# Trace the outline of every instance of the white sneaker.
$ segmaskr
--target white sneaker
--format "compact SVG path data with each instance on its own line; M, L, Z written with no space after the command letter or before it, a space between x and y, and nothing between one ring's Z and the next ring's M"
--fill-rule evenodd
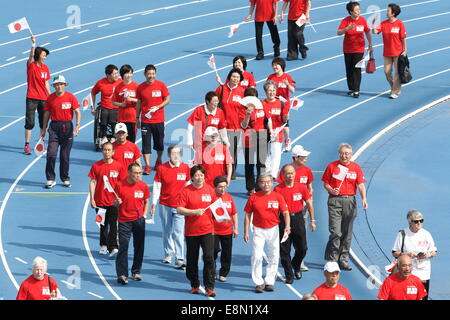
M183 269L183 271L186 267L186 266L183 260L177 260L175 264L175 268L178 269Z
M45 186L46 189L50 189L54 187L56 185L56 181L54 180L48 180Z
M71 185L70 180L66 180L63 182L63 186L68 188L72 186Z
M104 255L108 254L107 246L101 246L99 253L99 254Z
M162 262L167 264L171 264L172 260L172 256L170 255L166 255L168 256L165 256L163 260L162 261Z
M392 94L388 97L391 99L397 99L399 96L397 94L391 93Z
M110 252L109 257L111 258L116 256L118 252L118 249L114 248L116 249L114 249Z

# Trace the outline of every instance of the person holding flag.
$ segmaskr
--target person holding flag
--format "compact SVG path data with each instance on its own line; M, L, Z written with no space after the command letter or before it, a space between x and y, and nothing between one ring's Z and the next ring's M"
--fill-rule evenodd
M288 207L282 195L272 190L273 182L272 176L268 175L260 175L258 182L260 190L249 197L245 206L244 210L246 214L244 222L244 240L247 244L250 240L248 231L250 223L250 219L253 215L253 244L251 261L252 279L256 285L255 292L260 294L264 291L274 291L274 286L278 268L278 263L280 252L280 242L279 229L280 217L283 216L285 224L285 228L283 234L290 235L290 217ZM267 249L267 266L265 280L262 276L262 268L265 244Z
M120 68L120 74L123 81L118 85L114 91L113 100L112 104L118 107L118 122L124 123L127 127L128 134L127 139L134 143L136 139L136 105L137 101L136 97L136 93L138 85L136 82L132 81L133 69L130 65L126 64Z
M104 222L100 227L100 249L99 253L103 255L110 253L110 257L114 257L118 253L117 232L117 226L118 208L113 204L116 197L114 193L114 189L119 181L127 178L127 174L126 170L121 163L113 159L114 151L114 145L109 142L102 144L102 150L103 158L92 165L88 175L90 179L89 185L90 201L91 206L98 213L101 208L106 210ZM104 177L107 177L106 182Z
M222 200L222 203L225 208L219 208L212 214L220 215L219 211L226 211L222 213L230 219L219 222L217 218L214 221L214 260L216 261L220 251L220 259L221 267L217 279L222 282L225 282L230 271L232 259L232 239L237 237L239 233L238 230L238 217L234 199L230 194L226 192L228 185L227 176L217 176L213 181L216 194L217 197ZM215 270L213 274L217 274Z
M52 93L50 87L48 80L50 79L50 72L48 66L44 63L50 53L49 50L43 47L36 47L36 39L34 35L31 36L32 45L27 63L27 91L26 96L25 127L25 138L24 155L32 155L30 144L31 134L35 124L35 114L37 109L40 129L42 130L43 126L44 112L44 106L48 96ZM24 23L19 23L20 27ZM22 28L17 27L20 31Z
M205 168L200 165L194 165L190 170L192 184L183 188L178 198L177 213L185 216L185 235L187 250L186 257L187 255L186 275L191 285L191 294L199 294L200 282L198 278L198 270L199 252L201 246L203 253L203 278L205 289L205 294L209 297L213 297L217 295L214 289L215 280L214 259L214 228L212 212L208 209L215 201L217 197L214 188L205 182Z
M325 253L325 260L338 262L341 269L349 271L353 268L348 264L349 258L349 252L351 245L353 223L357 213L357 208L355 195L357 188L362 199L362 206L364 210L368 210L368 204L366 196L365 179L361 167L356 163L351 161L352 155L352 147L347 143L341 143L338 149L339 156L339 160L331 162L326 168L322 177L323 184L329 195L328 201L329 229L330 234Z
M280 25L284 19L284 14L288 5L289 5L288 16L288 31L287 38L288 36L287 55L286 60L297 60L299 51L304 60L307 56L307 51L309 48L305 45L304 30L307 22L310 22L310 18L311 0L285 0L281 10L280 21Z
M241 70L243 76L243 80L239 84L244 90L248 88L256 87L256 82L254 77L252 73L247 71L246 70L247 66L247 62L245 57L243 56L237 56L233 58L233 68L235 68ZM219 75L216 76L216 80L220 85L224 85Z
M366 19L360 15L360 6L358 2L354 1L351 1L345 6L350 16L343 19L338 28L337 35L344 35L343 47L346 71L347 83L349 91L346 93L355 98L359 98L361 78L361 67L356 66L363 58L365 48L364 33L369 43L368 52L373 53L371 34Z
M49 118L51 121L48 129L49 135L46 168L45 170L47 181L44 188L51 189L56 185L55 171L56 159L59 146L60 148L60 177L63 182L63 187L71 187L69 174L70 154L73 142L73 137L78 135L80 126L81 117L81 113L79 109L79 104L75 96L71 93L65 91L67 84L65 77L61 74L53 78L53 85L56 91L48 97L44 107L43 123L41 131L40 138L44 139L47 129ZM74 112L76 117L76 125L74 127L72 122Z
M294 277L298 280L302 278L301 265L307 251L306 231L303 213L304 202L306 203L311 221L310 227L313 233L316 229L314 209L311 195L305 185L297 182L296 175L296 170L292 164L286 164L281 170L283 175L284 181L275 187L274 190L282 195L288 206L290 215L291 231L287 240L280 244L280 253L281 263L284 269L286 278L285 283L292 284ZM285 228L285 224L282 220L279 225L280 231L280 237ZM294 256L291 260L291 245L293 245L295 252Z
M133 235L134 256L131 271L133 280L138 281L142 280L141 269L144 255L145 233L145 222L149 209L149 204L150 192L147 184L142 181L142 168L138 163L133 163L128 166L128 177L117 184L115 189L118 197L115 200L115 205L119 207L118 222L119 246L119 251L116 258L116 266L117 282L124 285L128 284L128 248L131 235Z

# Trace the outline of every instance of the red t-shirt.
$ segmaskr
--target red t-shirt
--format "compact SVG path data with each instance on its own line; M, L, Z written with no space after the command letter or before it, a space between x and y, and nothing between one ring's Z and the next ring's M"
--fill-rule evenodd
M288 20L298 20L303 13L306 13L306 9L307 1L309 0L284 0L284 2L289 2Z
M177 207L181 207L193 210L206 208L214 202L217 198L215 191L210 185L204 183L203 187L197 189L192 185L186 186L179 195ZM191 215L185 216L185 236L197 236L214 233L213 217L210 210L206 210L203 215L199 216L195 215Z
M349 292L347 288L338 283L336 287L332 288L328 287L324 282L323 284L316 288L313 293L314 294L318 297L318 300L352 300L352 297Z
M276 186L274 190L282 195L285 200L291 214L296 213L301 213L304 207L303 202L311 198L311 196L308 190L305 185L296 182L293 187L289 188L283 183Z
M385 279L379 291L378 298L384 300L422 300L427 294L427 293L422 282L418 277L411 274L407 279L401 279L397 272L392 275Z
M32 62L27 65L27 84L28 84L26 97L33 99L41 100L46 101L48 94L46 83L50 78L50 72L47 65L43 64L40 66L37 65L36 62Z
M188 123L195 127L195 137L201 136L201 140L203 140L203 135L207 127L209 126L218 128L218 130L226 128L227 124L223 110L219 108L215 108L215 112L211 113L206 110L206 106L204 104L195 108L193 112L187 120ZM197 129L202 131L197 132ZM197 133L201 133L199 136ZM200 123L202 125L197 125Z
M406 37L406 30L402 21L398 19L392 23L387 20L384 21L375 29L382 32L384 48L383 52L383 56L388 57L396 57L400 55L403 50L403 46L402 39Z
M110 192L105 188L104 183L103 176L107 176L110 183L113 189L114 189L119 181L127 178L127 170L117 161L113 160L113 162L109 164L103 160L99 160L93 164L88 175L89 178L96 180L96 185L94 195L94 199L97 206L113 206L115 197L114 193Z
M364 33L370 31L366 19L360 15L357 20L353 20L351 16L349 16L342 20L339 26L339 30L345 28L352 23L356 24L355 25L354 29L346 32L344 37L343 44L343 53L363 53L365 50L365 44Z
M242 140L245 148L256 147L256 141L252 141L256 138L254 136L256 131L261 131L266 130L266 123L271 117L270 110L266 110L264 109L254 109L250 115L249 123L247 127L244 131L242 135ZM246 116L246 109L245 107L241 109L239 116L239 123L242 123Z
M297 168L296 167L295 181L296 181L302 184L307 185L311 184L314 180L314 178L311 169L305 165L303 165ZM282 173L282 170L280 170L277 180L278 183L283 183L284 181L284 177Z
M44 274L44 278L42 280L38 280L32 275L27 278L27 279L23 281L20 287L17 295L16 300L49 300L51 297L51 292L54 291L56 292L58 288L57 284L54 278L50 278L50 289L49 284L48 276Z
M113 99L114 102L123 103L127 97L136 98L136 91L139 85L133 81L127 85L122 82L117 86L114 92ZM125 107L119 107L118 112L118 122L123 122L136 123L136 102L127 101Z
M254 3L255 3L255 16L254 20L257 22L267 21L271 20L274 16L275 12L274 11L274 4L280 0L249 0L249 2Z
M101 97L100 106L105 108L108 109L116 109L119 107L114 106L112 103L112 99L114 92L115 88L123 81L120 79L115 80L117 81L111 82L105 77L105 78L100 79L91 90L91 94L94 96L100 92L101 93Z
M286 104L285 102L285 113L286 115L289 110L290 106L290 93L289 89L285 83L282 82L286 79L287 79L290 85L294 86L295 88L296 84L296 83L289 74L285 73L284 72L282 76L277 76L276 73L272 73L274 74L269 75L266 81L270 80L274 81L277 85L277 89L276 94L278 98L280 96L287 100Z
M131 222L139 219L144 216L144 200L150 198L150 192L148 186L143 181L139 181L134 184L130 184L126 179L117 183L115 190L118 196L122 200L122 204L119 207L118 222Z
M282 116L286 114L286 111L287 107L285 102L283 107L282 108L282 103L280 100L276 99L272 102L268 102L267 100L262 100L262 105L263 103L264 110L270 113L272 121L272 129L275 130L276 128L281 127L284 123L282 120ZM284 130L281 130L278 135L277 142L282 142L284 139Z
M164 100L164 99L170 95L168 89L164 83L156 79L152 84L148 84L146 81L140 84L137 90L137 99L141 101L141 123L160 123L165 121L164 108L162 108L152 114L150 119L146 116L145 116L152 107L159 106Z
M136 160L140 158L141 157L141 153L139 149L136 144L130 141L126 140L127 141L123 144L118 144L118 142L117 141L113 143L114 147L114 152L113 159L116 160L122 164L126 171L127 169L128 171L128 166Z
M50 115L50 119L53 121L73 121L73 110L77 109L80 106L76 98L72 93L66 92L61 96L57 96L55 92L48 96L44 106L44 111L49 111Z
M357 185L365 182L365 178L362 171L361 167L357 163L353 162L346 166L341 164L339 160L331 162L327 167L322 177L322 181L330 185L332 189L337 188L341 185L339 195L355 195L356 193ZM333 174L338 174L339 170L337 165L341 165L349 169L343 182L333 177Z
M256 82L254 77L252 73L245 71L243 72L243 76L244 80L241 81L239 85L245 90L246 89L252 87L256 87ZM227 78L226 83L226 84L229 82Z
M233 231L233 224L231 218L229 221L225 222L217 222L214 218L214 234L219 235L228 235L232 233ZM227 209L227 211L230 217L231 217L237 214L237 211L233 197L229 194L225 192L221 197Z
M167 162L163 164L158 166L154 180L154 181L161 182L161 187L160 200L159 200L161 204L169 207L176 208L177 204L178 196L181 191L184 187L186 182L190 181L190 169L188 165L182 162L179 167L172 166L170 162Z
M253 226L266 229L274 227L280 223L279 217L279 213L289 211L288 207L282 195L274 191L267 195L262 194L262 192L258 191L250 196L245 206L244 211L249 214L253 213Z
M228 130L240 130L239 115L240 111L243 107L240 102L240 99L244 97L244 90L240 85L232 89L226 84L224 85L220 85L216 90L217 95L220 97L222 94L222 101L223 109L225 116Z
M205 179L205 183L212 185L215 178L219 176L227 175L227 164L232 164L233 162L229 149L224 145L219 143L213 148L212 145L208 145L203 149L202 158L200 164L206 169Z

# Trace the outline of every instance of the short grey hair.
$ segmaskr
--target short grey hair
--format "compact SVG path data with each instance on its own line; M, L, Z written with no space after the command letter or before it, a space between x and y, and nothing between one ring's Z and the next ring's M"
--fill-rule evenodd
M258 183L259 183L261 182L263 178L270 177L270 178L273 182L273 178L272 175L268 174L263 174L261 175L260 175L258 179Z
M34 258L32 262L32 267L33 269L38 266L44 266L47 270L47 260L46 260L43 258L39 256L38 256Z
M277 84L272 80L268 80L268 82L267 80L263 86L264 91L267 92L268 88L271 86L272 86L276 89L277 88Z
M413 209L412 209L407 212L407 219L409 223L412 223L413 220L422 219L423 217L422 213L417 210Z
M352 150L353 150L352 146L349 143L344 142L340 143L338 150L339 153L343 147L344 149L344 147L349 149Z

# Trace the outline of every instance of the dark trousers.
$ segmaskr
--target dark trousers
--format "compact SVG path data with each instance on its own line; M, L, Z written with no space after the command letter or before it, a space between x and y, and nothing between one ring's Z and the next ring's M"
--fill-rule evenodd
M267 154L267 131L258 131L252 130L250 131L246 131L245 135L252 135L249 137L252 142L249 148L244 148L245 162L245 169L246 187L247 191L258 189L256 182L261 174L262 169L265 169L265 165ZM257 172L256 181L255 178L254 169L255 163Z
M291 232L288 238L284 243L280 243L280 255L281 263L284 269L285 275L286 277L293 278L294 276L293 272L299 271L303 260L307 252L306 229L303 215L303 211L290 215ZM284 234L285 224L283 216L280 216L280 222L279 226L280 230L280 241ZM293 245L295 252L293 257L291 260L291 246Z
M292 59L297 59L299 51L309 49L305 45L305 40L303 32L305 28L305 23L300 27L297 25L295 20L288 20L288 39L287 54L287 58Z
M55 180L55 168L58 149L60 146L60 177L62 181L70 180L69 173L70 154L73 142L73 126L72 122L51 121L48 131L49 135L47 154L46 171L46 176L47 180Z
M140 274L143 260L145 239L145 219L143 216L137 220L130 222L119 222L118 226L119 240L119 251L116 260L116 272L118 277L123 275L128 277L128 249L131 236L133 234L133 243L134 251L133 264L131 270L132 274Z
M45 100L39 100L30 98L26 98L26 103L25 124L25 129L30 130L34 129L35 123L35 112L37 111L38 113L39 125L41 129L43 126L43 122L44 108Z
M325 252L325 260L338 262L343 264L347 264L349 260L349 252L351 245L353 223L357 214L355 196L328 196L329 231L330 235Z
M227 130L227 134L230 144L230 150L231 156L233 160L232 169L232 177L236 177L236 169L238 161L237 159L238 151L239 140L241 135L241 130Z
M128 133L127 138L127 140L132 142L135 143L136 137L136 123L128 122L122 122L126 125Z
M257 53L264 53L263 46L262 36L263 32L263 28L264 22L255 22L255 33L256 41ZM272 20L268 21L265 21L269 29L271 36L272 41L274 45L273 48L275 49L279 49L280 45L280 39L277 26L274 24Z
M165 131L164 122L159 123L141 123L142 147L142 154L151 154L152 145L151 142L153 136L153 150L158 151L164 151L164 135Z
M108 109L103 107L99 107L101 108L100 117L100 138L106 137L110 138L114 136L114 132L115 126L117 122L118 113L118 109ZM108 126L110 130L108 133Z
M430 281L430 280L427 280L422 282L424 286L427 293L427 296L422 299L424 300L428 300L429 298Z
M215 270L214 269L214 236L212 233L198 236L186 236L187 260L186 269L186 275L191 284L191 287L200 287L200 282L198 278L198 263L200 247L202 248L203 254L203 260L204 264L203 269L203 276L204 286L210 289L214 289L215 278L214 275Z
M221 267L219 271L219 276L223 276L226 277L230 271L232 258L232 234L226 235L219 235L215 234L214 237L214 259L216 262L219 252L221 252L220 259ZM213 277L216 273L216 266L214 266L214 270Z
M348 89L352 91L356 91L359 92L360 90L361 76L361 68L356 68L355 65L361 60L362 60L364 53L344 53L346 72L347 81Z
M108 251L110 252L114 249L118 249L117 236L117 226L118 208L115 206L104 206L98 208L102 208L106 209L104 225L100 225L100 246L107 246ZM95 210L98 212L98 209Z

